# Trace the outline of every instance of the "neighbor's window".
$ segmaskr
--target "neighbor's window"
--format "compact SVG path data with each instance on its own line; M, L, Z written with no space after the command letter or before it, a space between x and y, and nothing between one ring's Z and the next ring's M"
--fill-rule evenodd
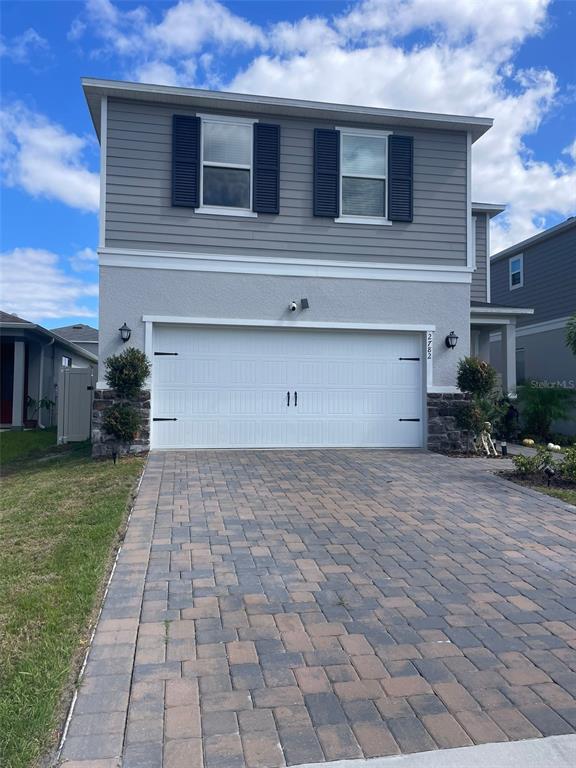
M523 285L523 257L522 254L510 258L509 263L509 284L510 290L524 286Z
M72 358L68 356L62 356L62 366L65 367L71 367L72 365Z
M251 210L252 169L253 121L241 121L210 119L204 119L202 123L202 206L209 207L234 208Z
M387 132L347 132L341 129L341 204L340 208L342 217L364 217L371 219L386 219L387 149Z

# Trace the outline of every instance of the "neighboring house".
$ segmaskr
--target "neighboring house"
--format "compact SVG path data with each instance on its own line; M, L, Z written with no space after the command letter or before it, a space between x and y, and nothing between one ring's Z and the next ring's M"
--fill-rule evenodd
M67 340L72 342L95 355L98 356L98 330L88 325L79 323L72 325L52 329L54 333Z
M545 385L556 385L574 390L576 386L576 358L566 344L566 326L568 318L576 311L576 217L571 217L564 222L494 255L491 260L491 280L492 294L495 300L513 306L529 306L534 308L533 316L520 318L516 331L516 374L519 382L537 381ZM500 334L493 334L491 346L491 359L497 366L502 354L502 339ZM554 428L560 432L574 433L576 428L573 420L555 423Z
M534 308L533 316L519 319L517 330L516 360L517 378L521 382L533 380L545 383L576 388L576 358L566 345L565 331L568 318L576 312L576 216L560 224L494 255L491 260L491 280L492 296L496 301L513 306L529 306ZM500 338L496 335L493 339L492 352L496 359L501 343Z
M1 427L21 428L27 421L31 427L35 422L40 426L50 426L56 424L58 407L58 377L62 367L97 367L97 356L35 323L23 319L15 315L0 311L1 374L0 379ZM38 402L45 398L55 402L55 407L36 411L31 401Z
M471 336L484 349L487 328L506 328L519 312L488 306L488 219L502 208L471 203L471 147L492 125L491 119L362 107L90 79L82 84L101 147L100 294L100 361L124 347L119 328L151 359L151 444L153 448L366 446L371 447L448 446L457 439L453 420L458 360L470 352ZM506 363L505 387L515 387L513 364ZM105 408L105 393L99 392L96 407ZM451 332L458 337L456 349L448 347ZM471 306L471 283L477 305Z

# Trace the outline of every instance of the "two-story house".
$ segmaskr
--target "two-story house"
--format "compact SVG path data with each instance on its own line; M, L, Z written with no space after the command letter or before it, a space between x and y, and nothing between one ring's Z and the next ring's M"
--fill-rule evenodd
M565 221L494 255L491 260L491 288L494 301L516 307L527 306L534 308L533 316L520 317L516 329L516 374L520 382L534 381L547 386L555 385L572 389L576 389L576 359L566 344L566 327L569 317L576 312L576 216ZM502 334L498 332L491 335L491 360L498 366L502 356ZM558 431L574 433L574 420L556 424Z
M151 358L151 447L158 448L249 447L423 447L457 440L453 417L457 363L488 328L506 327L510 316L488 309L488 219L502 208L471 203L471 145L491 127L492 119L424 113L90 79L82 83L101 146L100 289L100 363L124 346L119 329ZM479 303L471 312L471 286Z

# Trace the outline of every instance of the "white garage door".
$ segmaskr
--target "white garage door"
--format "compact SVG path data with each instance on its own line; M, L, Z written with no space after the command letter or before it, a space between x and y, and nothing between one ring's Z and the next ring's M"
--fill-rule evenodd
M152 446L157 449L247 447L416 447L422 446L422 342L420 334L239 328L209 328L182 326L156 326L154 330Z

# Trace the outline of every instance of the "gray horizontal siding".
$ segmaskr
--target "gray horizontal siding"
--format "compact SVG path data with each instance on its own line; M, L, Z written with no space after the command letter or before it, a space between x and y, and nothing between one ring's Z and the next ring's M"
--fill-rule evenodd
M280 213L250 218L194 214L193 209L171 207L171 132L172 114L194 113L177 107L110 100L108 110L106 245L110 247L273 257L280 254L297 258L332 259L461 265L466 264L466 135L440 131L410 131L415 141L414 198L414 222L409 224L397 223L390 226L347 225L312 216L312 183L313 131L315 127L332 127L332 123L278 118L272 115L262 120L278 123L282 126Z
M567 316L576 312L576 227L564 231L555 236L529 247L523 252L524 274L524 287L510 291L509 286L509 261L511 257L504 258L491 264L492 302L535 309L534 315L519 320L518 325L532 324Z
M487 226L489 226L489 221L487 216L483 214L478 214L474 216L476 224L475 231L476 254L476 269L472 275L471 296L472 301L487 302Z

